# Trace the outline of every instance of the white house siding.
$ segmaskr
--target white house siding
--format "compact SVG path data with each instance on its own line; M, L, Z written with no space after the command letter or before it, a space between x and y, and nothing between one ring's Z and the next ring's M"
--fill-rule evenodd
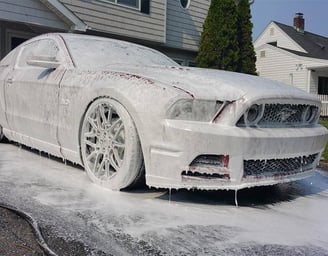
M117 35L163 43L165 42L165 19L166 1L160 0L151 0L150 14L144 14L137 10L109 3L102 2L94 0L83 1L75 0L60 0L64 5L86 24L92 30Z
M34 25L38 25L46 27L60 29L65 30L69 27L48 9L38 0L0 0L0 22L2 20L7 21L20 22Z
M273 42L277 42L277 46L279 47L297 51L302 52L306 52L305 50L287 36L285 32L280 29L275 23L271 22L267 27L260 35L256 40L254 43L254 47L256 48L267 43Z
M307 70L304 65L296 56L294 57L290 54L281 51L277 51L274 47L266 46L268 47L262 47L256 50L257 59L256 66L260 76L274 80L280 81L307 91ZM296 66L299 64L303 64L302 66ZM265 57L260 57L264 55L265 53ZM263 55L263 51L265 52Z
M209 0L195 0L191 1L189 8L183 9L180 4L180 1L176 0L167 0L167 11L166 34L166 45L172 47L186 50L197 51L203 26L204 21L206 17L209 8L210 2Z
M257 60L256 64L258 73L262 77L268 78L274 80L280 81L285 83L291 85L311 93L317 94L318 78L319 72L315 72L311 71L316 69L312 67L327 66L328 61L302 57L298 56L289 52L279 49L269 45L265 45L256 49Z
M318 75L312 72L311 73L311 74L309 78L309 92L312 94L317 94L318 92Z

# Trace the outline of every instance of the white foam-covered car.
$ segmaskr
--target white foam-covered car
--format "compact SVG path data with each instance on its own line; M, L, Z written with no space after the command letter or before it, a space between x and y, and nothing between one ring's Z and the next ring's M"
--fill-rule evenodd
M1 134L12 140L82 165L91 179L97 183L112 189L120 189L134 185L145 176L148 186L168 188L237 189L248 187L286 182L306 177L312 173L318 162L327 140L327 130L317 124L320 112L320 102L308 94L290 86L248 75L222 71L182 67L157 51L130 43L91 36L68 34L46 34L27 41L7 55L0 63L0 114Z

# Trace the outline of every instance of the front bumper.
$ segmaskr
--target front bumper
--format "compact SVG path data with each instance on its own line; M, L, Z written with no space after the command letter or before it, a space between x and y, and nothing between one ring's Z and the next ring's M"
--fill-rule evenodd
M148 186L166 188L226 189L240 189L249 187L269 185L301 179L310 176L317 165L328 138L326 129L319 125L307 128L243 128L219 125L217 124L175 120L165 120L161 143L150 145L149 165L147 167L146 181ZM221 157L226 162L221 165L199 165L193 166L194 160L205 155ZM273 165L268 163L278 163ZM244 169L247 165L248 170Z

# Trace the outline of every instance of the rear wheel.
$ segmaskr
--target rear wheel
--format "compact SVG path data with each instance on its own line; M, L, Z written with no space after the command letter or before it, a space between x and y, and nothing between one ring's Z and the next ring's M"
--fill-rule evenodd
M85 115L82 126L80 138L81 146L81 154L85 169L89 177L96 183L114 190L122 189L130 186L136 183L139 183L139 179L142 179L144 167L141 147L136 129L132 119L124 107L118 102L112 99L106 98L102 98L93 102L88 109Z

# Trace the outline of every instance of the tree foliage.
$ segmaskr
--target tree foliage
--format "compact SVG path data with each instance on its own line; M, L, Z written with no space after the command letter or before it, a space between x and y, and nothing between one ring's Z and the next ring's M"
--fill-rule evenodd
M256 57L252 40L252 31L253 25L251 21L251 16L249 0L240 0L237 8L238 18L238 31L239 53L239 63L238 72L250 74L256 74L256 67L255 63L256 61Z
M256 59L252 41L252 28L249 0L240 0L236 2L235 0L212 0L210 6L207 17L204 23L200 42L199 51L196 59L196 63L199 67L219 69L241 72L255 75L256 71L255 63Z
M196 63L199 67L221 69L233 71L237 71L239 50L237 34L237 8L233 0L212 0L210 6L207 17L204 23L198 55L196 59Z

